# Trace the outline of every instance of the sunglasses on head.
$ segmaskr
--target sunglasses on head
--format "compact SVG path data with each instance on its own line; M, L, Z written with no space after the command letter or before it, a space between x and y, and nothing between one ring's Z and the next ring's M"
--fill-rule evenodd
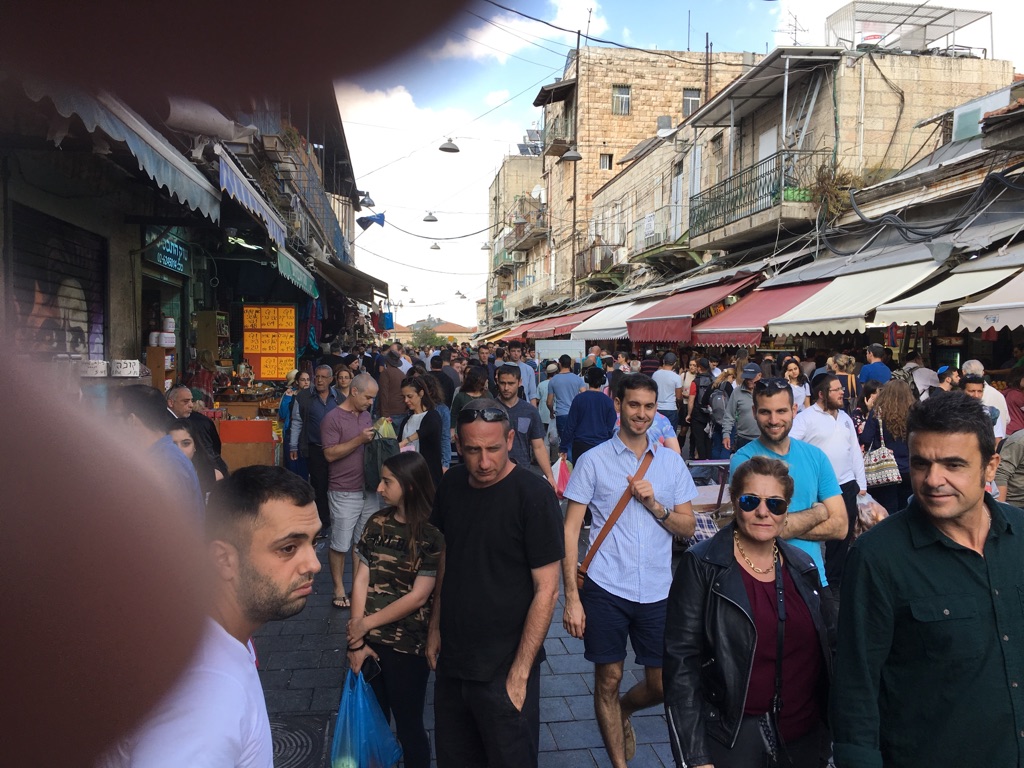
M788 503L785 499L774 497L763 497L753 494L742 494L737 500L740 509L746 512L751 512L757 509L763 500L770 514L778 516L784 515L787 511Z
M789 382L781 378L762 378L756 382L754 386L756 391L774 392L787 390L790 386Z
M465 424L480 420L490 423L508 421L508 415L503 409L497 408L469 409L464 408L459 413L457 420L457 424Z

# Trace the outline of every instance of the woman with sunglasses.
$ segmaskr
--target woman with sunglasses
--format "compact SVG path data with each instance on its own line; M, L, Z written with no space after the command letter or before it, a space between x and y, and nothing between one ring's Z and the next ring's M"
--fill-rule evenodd
M425 654L433 593L443 545L443 535L429 522L435 489L426 463L420 454L403 452L384 460L377 492L387 506L368 520L357 546L351 599L352 612L348 627L348 658L351 668L358 673L368 656L378 661L381 673L368 680L385 715L394 717L397 735L404 752L404 764L409 768L430 768L430 746L423 719L426 687L430 671Z
M736 519L712 538L688 549L675 574L667 605L664 669L665 701L671 743L677 764L702 768L743 768L766 765L773 752L779 765L814 768L827 764L821 757L829 739L825 723L828 680L831 675L831 655L819 598L821 588L817 570L810 556L781 539L794 484L783 461L756 455L735 469L729 486Z

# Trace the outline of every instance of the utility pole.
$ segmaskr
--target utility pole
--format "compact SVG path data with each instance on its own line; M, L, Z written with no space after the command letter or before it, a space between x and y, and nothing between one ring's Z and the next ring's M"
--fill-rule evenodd
M578 192L577 179L578 173L577 169L579 162L572 162L573 170L572 217L571 250L570 256L571 264L571 299L575 302L576 296L577 271L576 267L577 249L577 196ZM579 151L578 122L578 116L582 78L582 70L580 56L580 43L581 35L579 29L577 33L576 56L576 80L573 115L574 122L573 129L573 141L577 151Z

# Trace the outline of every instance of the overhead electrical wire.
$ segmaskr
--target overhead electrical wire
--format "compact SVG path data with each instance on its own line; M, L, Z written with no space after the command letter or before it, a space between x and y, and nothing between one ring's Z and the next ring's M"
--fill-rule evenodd
M562 57L566 55L567 51L556 51L541 45L515 32L509 27L494 21L472 11L465 9L466 13L477 18L494 27L541 49ZM575 47L570 44L535 36L539 39L557 45L563 45L567 50L571 50Z
M650 49L640 48L616 41L596 37L581 33L581 36L589 42L594 42L634 51L663 56L685 63L703 65L707 62L699 58L691 59L681 57L669 52ZM580 30L571 30L553 23L514 9L492 0L483 1L508 12L531 20L568 34L577 34ZM739 62L714 62L719 66L749 67L749 65Z
M398 261L381 255L361 245L360 244L359 249L373 256L397 265L422 271L437 274L460 276L472 276L489 275L489 272L456 272L433 269L423 267Z

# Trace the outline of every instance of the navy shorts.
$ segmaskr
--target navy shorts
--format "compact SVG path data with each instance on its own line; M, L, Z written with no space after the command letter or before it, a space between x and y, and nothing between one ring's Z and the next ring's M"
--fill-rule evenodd
M637 603L615 595L602 588L587 575L581 595L581 601L586 617L584 637L585 658L596 664L622 662L626 657L626 641L628 637L633 649L637 663L645 667L662 668L667 598L653 603Z

